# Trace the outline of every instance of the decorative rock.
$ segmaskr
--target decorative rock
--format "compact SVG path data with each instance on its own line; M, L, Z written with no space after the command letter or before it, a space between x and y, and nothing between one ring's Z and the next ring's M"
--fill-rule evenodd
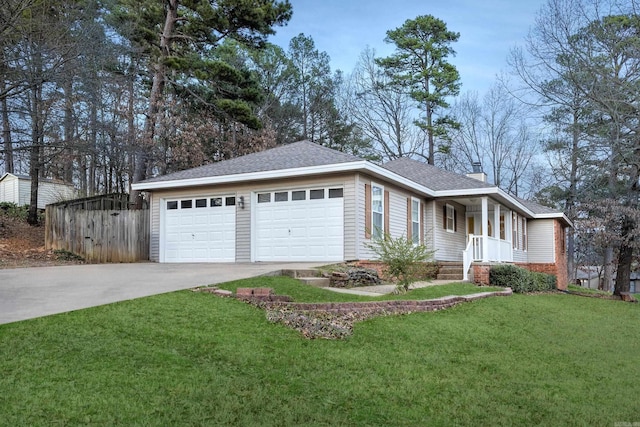
M363 268L351 268L343 272L333 272L331 275L331 286L343 288L346 287L369 286L381 284L378 274L375 270Z
M230 291L221 289L214 289L212 293L219 296L224 297L230 297L234 294Z

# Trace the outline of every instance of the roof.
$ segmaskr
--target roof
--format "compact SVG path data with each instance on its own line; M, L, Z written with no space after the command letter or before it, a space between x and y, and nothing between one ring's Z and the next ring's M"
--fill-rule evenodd
M513 197L530 210L535 214L539 215L542 214L550 214L556 213L560 212L556 209L545 206L532 201L513 196Z
M148 179L131 185L134 190L152 191L157 189L182 188L193 186L245 182L267 179L287 178L339 172L362 172L388 180L415 192L429 197L442 198L477 196L488 196L537 218L551 218L562 217L569 226L571 222L559 211L509 195L498 187L467 176L452 172L408 158L400 158L379 166L361 158L334 150L309 141L304 140L263 151L186 170Z
M173 173L141 181L143 183L180 180L261 172L278 170L347 163L365 161L358 157L327 148L307 140L293 143L231 159Z
M437 191L452 190L480 189L483 188L494 188L495 186L460 174L444 170L434 166L415 160L403 157L391 161L384 164L383 167L404 177Z
M18 174L6 172L0 177L0 181L1 181L10 176L14 177L20 180L27 181L32 181L29 175ZM43 183L44 182L51 183L56 185L60 185L72 187L75 186L71 183L67 183L59 181L54 180L50 178L43 178L39 178L39 182Z

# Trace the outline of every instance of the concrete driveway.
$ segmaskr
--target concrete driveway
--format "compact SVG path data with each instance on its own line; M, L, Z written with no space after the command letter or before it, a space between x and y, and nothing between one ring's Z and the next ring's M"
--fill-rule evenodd
M142 297L195 287L268 274L283 269L302 269L320 265L304 263L239 263L217 264L177 264L138 263L134 264L104 264L12 269L0 270L0 324L7 323Z

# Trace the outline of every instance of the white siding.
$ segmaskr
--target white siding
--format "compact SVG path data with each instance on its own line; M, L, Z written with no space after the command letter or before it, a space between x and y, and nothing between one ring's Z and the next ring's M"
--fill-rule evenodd
M344 254L345 260L350 260L357 259L357 242L358 242L356 226L357 207L356 186L356 180L355 176L348 180L345 180L344 187Z
M14 203L20 205L20 202L18 196L18 178L13 175L7 175L0 182L0 202L5 202Z
M30 204L31 193L31 184L30 179L21 178L12 174L8 174L0 183L0 201L10 202L22 206ZM69 185L45 181L40 181L39 186L37 208L43 209L49 204L72 199L76 197L76 192L73 186Z
M431 250L435 249L434 242L435 244L435 211L434 209L436 205L436 201L429 201L424 203L424 234L425 232L424 242L425 246Z
M555 260L554 245L555 240L554 231L554 220L550 219L546 219L542 220L528 220L528 262L533 263L553 263Z
M434 237L435 259L439 261L462 261L462 253L466 246L466 226L465 221L466 213L464 205L453 202L435 202L435 212L433 225ZM452 205L456 211L456 218L457 226L455 232L446 231L443 226L443 207L447 204Z
M402 236L406 237L408 236L407 223L407 199L409 195L405 193L401 193L394 191L390 191L389 196L389 224L390 230L387 231L395 238Z
M26 205L30 204L30 197L31 185L30 180L18 179L18 195L19 193L18 200L18 205Z
M76 192L73 186L49 182L40 182L38 190L38 200L37 207L40 209L44 209L49 204L74 199L76 196ZM30 190L30 182L28 182L29 192ZM29 198L30 200L30 193Z
M422 197L401 188L396 187L384 181L377 179L373 179L366 175L358 175L355 181L355 207L357 212L355 225L356 239L356 259L361 259L365 260L375 258L374 254L367 246L371 243L371 239L365 239L365 214L366 210L365 201L365 185L373 182L383 186L385 191L389 193L388 221L390 230L384 230L390 233L392 237L407 236L407 199L414 197L418 198L425 206L425 213L427 210L427 204ZM429 222L425 222L423 227L425 231L425 241L428 245L430 241L429 231L431 227Z
M152 193L150 197L150 205L149 203L150 211L150 248L149 257L151 261L159 262L159 241L160 219L160 201L161 197L156 193Z

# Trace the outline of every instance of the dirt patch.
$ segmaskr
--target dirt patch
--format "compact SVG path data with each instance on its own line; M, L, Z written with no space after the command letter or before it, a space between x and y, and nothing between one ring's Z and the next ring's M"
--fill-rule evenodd
M77 264L84 262L77 260L68 260L64 258L69 254L59 253L49 250L45 250L44 243L44 238L45 230L43 226L31 226L22 219L14 217L0 210L0 269L24 267L36 267L62 265Z

